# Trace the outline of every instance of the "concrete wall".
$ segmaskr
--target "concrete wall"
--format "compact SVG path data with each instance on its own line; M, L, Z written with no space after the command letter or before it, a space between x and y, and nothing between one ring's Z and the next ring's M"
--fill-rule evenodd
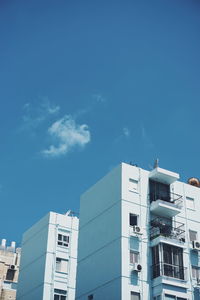
M76 290L76 299L87 299L88 295L94 294L94 299L100 300L101 299L116 300L121 299L121 164L91 188L81 197L80 212L80 221L78 251L77 287Z
M44 279L46 261L47 245L48 234L49 214L46 215L46 216L24 233L22 243L22 253L20 269L19 282L17 294L17 300L28 300L43 299L43 295L44 285L45 277Z

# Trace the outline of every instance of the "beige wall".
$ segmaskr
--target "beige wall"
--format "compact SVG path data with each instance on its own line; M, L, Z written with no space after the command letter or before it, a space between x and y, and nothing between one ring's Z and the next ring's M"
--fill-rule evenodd
M20 248L14 249L9 247L5 247L5 248L1 247L0 252L0 300L15 300L16 298L16 290L12 289L11 285L18 282L19 270L20 258L21 254L21 250ZM5 287L5 283L6 281L6 285ZM9 288L9 284L10 282L10 286Z

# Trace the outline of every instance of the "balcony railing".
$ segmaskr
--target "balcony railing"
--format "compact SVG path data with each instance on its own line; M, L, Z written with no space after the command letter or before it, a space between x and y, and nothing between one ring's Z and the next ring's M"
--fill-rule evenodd
M164 263L159 263L152 266L152 278L154 279L158 277L163 276L177 279L182 280L187 280L187 268L182 266L165 263L163 262Z
M159 236L165 237L167 238L174 239L178 240L182 242L185 242L185 235L184 224L179 222L175 222L173 227L166 219L157 217L158 218L153 219L150 224L151 224L150 231L150 239L152 240Z
M181 195L174 193L168 193L170 194L162 193L164 194L160 193L150 193L149 198L150 196L150 202L157 201L157 200L161 200L169 203L173 205L177 208L181 209L183 205L183 200Z

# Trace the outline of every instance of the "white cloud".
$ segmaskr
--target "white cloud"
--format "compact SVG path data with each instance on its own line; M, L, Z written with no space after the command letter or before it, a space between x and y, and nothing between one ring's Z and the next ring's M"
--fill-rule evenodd
M130 130L126 127L124 127L123 130L123 132L126 138L127 136L127 139L130 135Z
M37 106L33 105L30 103L25 103L23 107L24 113L23 118L22 116L23 123L21 127L22 130L32 130L36 129L39 125L49 118L50 116L55 115L60 111L60 107L57 105L52 105L48 99L49 98L43 98L39 105Z
M48 132L53 139L54 137L57 142L57 145L51 144L48 149L42 151L43 155L47 156L48 157L58 157L58 156L67 154L74 146L83 147L90 142L91 138L90 132L87 125L86 124L80 125L76 124L75 120L69 115L67 115L55 122L49 127Z

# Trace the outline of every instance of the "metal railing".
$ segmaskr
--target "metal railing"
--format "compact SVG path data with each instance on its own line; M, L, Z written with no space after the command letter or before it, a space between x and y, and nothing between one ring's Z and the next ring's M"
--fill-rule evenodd
M150 226L150 238L151 240L154 239L159 236L168 237L166 238L175 239L184 242L185 242L185 235L184 224L179 222L175 222L173 227L165 218L163 218L158 217L150 221L151 228Z
M183 205L183 196L179 195L180 194L172 193L172 192L168 194L162 193L164 194L160 193L151 193L149 194L150 202L156 201L157 200L161 200L169 203L172 204L178 208L180 208L181 209Z
M164 276L181 280L187 280L187 268L179 265L175 265L162 262L152 266L152 277L153 279L161 276Z

